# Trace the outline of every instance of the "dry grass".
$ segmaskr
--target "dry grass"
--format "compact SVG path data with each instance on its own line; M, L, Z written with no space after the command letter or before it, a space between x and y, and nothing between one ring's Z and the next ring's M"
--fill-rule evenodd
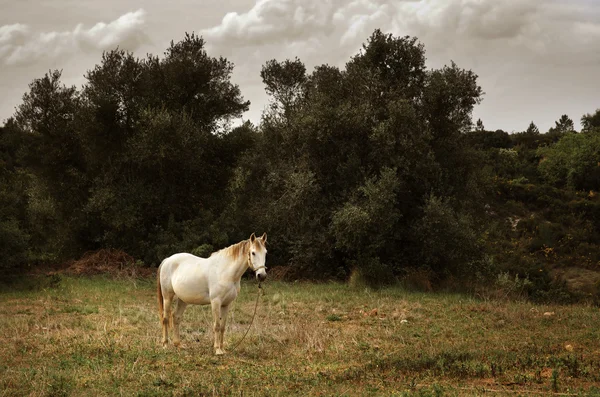
M536 306L532 304L476 300L466 296L414 293L392 288L379 291L351 288L342 284L267 283L256 318L247 337L237 350L222 358L213 356L210 312L207 307L189 306L182 325L183 349L163 348L159 345L160 331L152 281L132 278L80 277L64 276L45 283L46 287L24 291L4 291L0 296L2 339L0 346L0 395L136 395L140 396L229 395L480 395L486 392L496 395L537 394L600 395L600 324L598 308L587 306ZM246 282L230 316L226 336L226 346L233 346L246 331L252 315L256 290L254 282Z

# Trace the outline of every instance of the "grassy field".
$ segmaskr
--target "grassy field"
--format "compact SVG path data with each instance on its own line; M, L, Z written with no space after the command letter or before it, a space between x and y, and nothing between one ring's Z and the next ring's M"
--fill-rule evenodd
M212 354L211 318L208 307L189 306L182 327L183 348L161 348L154 280L54 276L44 278L41 287L2 291L0 295L1 328L0 361L0 395L60 396L65 395L209 396L242 395L348 395L449 396L476 395L578 395L600 396L600 309L589 306L540 306L529 303L483 300L461 295L415 293L396 288L376 291L352 288L342 284L323 284L267 282L254 322L247 337L236 351L219 358ZM242 337L250 322L257 290L254 282L244 282L241 295L230 313L225 345L231 347Z

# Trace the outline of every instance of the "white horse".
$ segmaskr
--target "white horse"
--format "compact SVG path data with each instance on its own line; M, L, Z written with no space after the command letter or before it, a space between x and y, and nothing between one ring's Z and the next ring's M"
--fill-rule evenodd
M240 290L240 280L247 268L254 270L257 280L262 281L266 278L266 245L267 237L266 232L258 239L253 232L250 238L211 254L210 258L202 258L186 253L175 254L162 261L157 273L157 291L160 316L163 334L162 342L165 347L168 343L168 327L170 322L173 329L173 345L180 346L179 326L184 310L188 304L211 305L214 322L214 347L216 355L221 355L225 353L223 349L223 337L230 304L235 300ZM173 314L171 306L177 300L177 306Z

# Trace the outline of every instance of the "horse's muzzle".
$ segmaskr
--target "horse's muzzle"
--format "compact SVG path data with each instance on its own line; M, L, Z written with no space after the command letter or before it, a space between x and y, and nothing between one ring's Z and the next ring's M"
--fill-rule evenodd
M257 273L256 276L257 280L262 282L263 281L266 279L267 275L266 273Z

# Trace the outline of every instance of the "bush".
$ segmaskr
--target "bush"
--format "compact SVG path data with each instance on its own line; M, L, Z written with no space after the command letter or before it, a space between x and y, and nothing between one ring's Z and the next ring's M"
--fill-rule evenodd
M396 208L396 193L400 185L394 169L384 168L379 177L367 180L364 185L359 188L353 198L334 213L330 229L335 239L337 248L352 258L357 258L351 265L360 276L367 284L374 285L389 283L394 280L392 267L380 261L380 257L393 242L397 224L401 216L400 212Z
M507 298L526 298L533 284L528 278L527 276L520 278L518 274L515 274L513 278L508 272L501 272L497 277L495 282L495 286L502 297Z
M18 190L22 186L17 186L18 178L15 171L5 165L0 156L0 253L2 253L2 259L0 262L0 270L17 270L25 263L28 258L28 248L30 236L23 224L22 220L24 209L22 206L25 200L21 195L25 193Z
M157 228L154 233L150 234L144 244L145 249L133 254L142 256L145 263L149 264L153 263L157 266L165 258L176 253L183 252L192 252L201 247L206 250L209 242L212 236L210 227L206 227L207 222L209 225L209 217L183 221L175 221L174 217L170 216L166 228ZM216 240L219 236L219 233L213 233ZM198 252L204 254L206 252Z
M2 260L0 262L0 270L12 270L18 269L26 262L27 256L27 248L28 236L21 228L17 220L8 218L10 219L0 221L0 250L3 254ZM2 271L3 275L6 272Z
M195 255L199 257L207 258L208 257L215 251L212 245L210 244L203 244L191 250L191 254Z
M479 234L474 228L472 218L466 214L456 211L445 201L432 195L426 202L423 208L423 216L414 227L414 232L416 239L420 244L422 265L431 269L440 276L473 277L474 273L471 265L482 259L482 249L479 239Z
M381 262L379 258L375 257L362 257L355 262L354 263L354 267L349 280L349 285L356 287L366 286L371 287L377 287L392 284L397 281L391 267Z
M555 144L551 146L538 149L537 153L542 157L538 168L544 179L549 183L558 186L566 186L573 189L580 190L600 190L600 167L598 167L598 160L600 157L600 132L590 132L583 134L567 134Z

